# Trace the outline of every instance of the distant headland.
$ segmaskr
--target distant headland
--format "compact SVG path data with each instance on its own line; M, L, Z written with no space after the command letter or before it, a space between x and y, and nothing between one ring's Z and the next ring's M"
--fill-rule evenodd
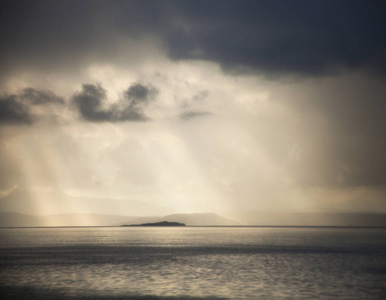
M161 221L163 222L147 223L140 224L124 225L120 225L124 227L129 226L146 226L163 227L174 227L187 226L183 223L175 222Z

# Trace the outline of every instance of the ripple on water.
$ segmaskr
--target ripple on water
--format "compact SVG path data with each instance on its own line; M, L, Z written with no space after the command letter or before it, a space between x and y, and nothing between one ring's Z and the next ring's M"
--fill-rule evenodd
M42 295L47 299L52 292L58 297L76 298L83 297L99 298L128 297L187 297L235 299L270 299L278 297L305 298L379 299L386 293L386 268L385 243L374 243L374 238L384 241L385 231L375 232L330 231L287 229L265 230L253 228L232 229L226 228L208 228L177 230L134 231L110 228L106 229L69 230L62 232L58 229L53 233L46 229L44 239L40 232L34 236L42 236L42 241L27 238L26 244L22 245L21 240L14 236L12 241L0 247L0 283L3 291L15 295L19 292ZM341 236L350 238L350 242L341 243ZM20 234L28 236L28 231Z

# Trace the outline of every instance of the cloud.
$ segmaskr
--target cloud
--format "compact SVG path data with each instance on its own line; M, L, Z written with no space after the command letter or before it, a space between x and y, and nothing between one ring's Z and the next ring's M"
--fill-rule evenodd
M30 123L36 120L36 117L33 112L33 108L37 106L43 106L49 104L58 104L60 105L64 104L63 99L57 96L53 93L49 91L43 90L39 90L31 88L27 88L15 94L9 95L5 95L0 97L0 123L7 124L25 124Z
M208 112L194 111L188 111L186 112L185 112L180 115L180 119L186 121L199 117L207 116L212 115L212 114Z
M104 122L143 121L150 120L143 111L144 107L151 101L152 101L157 93L156 89L150 86L146 86L139 83L133 83L124 94L124 98L118 102L106 107L107 95L107 91L99 84L83 84L82 91L73 96L73 100L80 112L83 118L89 121L96 122Z
M150 53L154 57L155 48L148 35L144 36L138 26L142 28L147 19L156 20L152 15L146 12L146 6L153 7L161 7L155 3L142 5L141 1L127 2L114 1L110 3L102 1L69 1L52 3L44 0L33 3L21 0L17 2L9 1L0 1L0 35L2 39L0 50L0 64L2 68L0 78L6 79L10 76L16 76L30 72L50 73L54 75L66 73L73 77L75 72L82 72L91 65L98 63L121 65L126 65L130 64L131 68L140 62Z
M208 97L209 93L208 91L201 91L199 92L195 95L194 96L192 100L195 101L203 101Z
M175 59L200 59L218 62L228 72L255 72L270 76L293 74L311 76L328 74L336 68L353 68L366 66L386 73L386 56L383 50L386 45L386 38L382 31L386 24L386 6L377 1L365 2L303 1L225 1L208 3L204 1L181 1L175 3L178 8L178 25L171 28L167 35L170 56Z
M125 93L126 100L128 101L129 105L125 108L123 113L129 115L134 112L137 112L143 114L142 111L143 107L147 105L151 101L152 101L157 94L157 90L153 87L143 85L139 83L134 83L129 87Z
M286 187L304 190L315 188L346 191L363 187L370 189L386 186L385 117L386 36L383 31L386 25L386 5L381 1L333 1L329 0L237 1L146 1L0 1L0 66L0 124L33 124L33 126L1 126L0 164L4 167L3 181L6 188L19 183L18 174L25 170L27 183L37 177L27 162L36 160L36 168L46 168L41 177L46 179L61 162L71 143L92 158L89 164L100 166L100 177L112 178L115 170L109 161L102 163L94 152L103 135L105 142L99 147L115 147L125 137L140 140L142 154L126 163L149 161L149 157L157 158L159 174L175 162L181 171L178 175L170 166L170 187L176 187L176 200L179 192L175 183L184 173L189 163L206 184L213 179L213 190L227 198L254 203L266 201L268 207L273 194L282 189L285 200ZM69 157L59 168L58 176L94 178L93 171L78 172L77 167L84 164L83 158L78 160ZM172 149L173 157L165 160L153 146L163 138L165 151ZM52 132L52 139L41 143L41 148L32 147L35 135L46 136L48 130ZM53 116L69 122L46 126L47 122L37 122ZM60 129L70 136L57 148L60 139L54 139ZM52 152L52 166L40 166L42 158L47 162L47 148ZM134 148L133 144L125 144L120 151L124 157ZM195 181L186 179L186 191L195 190ZM86 122L72 122L77 113ZM11 175L13 154L17 167ZM95 141L86 140L92 130ZM303 80L282 80L292 76ZM159 90L143 82L152 82ZM111 179L111 191L117 190ZM155 120L143 126L142 121ZM211 114L219 117L202 118ZM174 158L180 152L180 161ZM49 88L54 94L41 88ZM68 110L70 104L76 110ZM65 100L55 95L64 95Z
M50 91L33 89L34 88L24 88L19 94L20 99L24 102L28 102L33 105L40 105L52 103L57 104L64 104L64 100L56 95Z
M49 3L43 1L18 3L3 0L1 6L0 31L2 38L2 46L0 50L0 62L5 70L20 68L77 68L97 62L121 64L128 61L132 64L155 55L150 49L160 52L165 50L172 60L204 60L218 63L225 70L231 73L253 72L270 77L278 77L291 74L299 76L317 76L329 74L340 68L368 68L386 74L386 37L383 31L386 25L386 5L381 1L308 1L304 0L290 1L255 1L251 0L233 1L199 1L149 1L81 1L72 1ZM154 45L140 46L146 38L153 39Z
M139 103L148 101L151 95L155 93L155 90L142 85L138 83L136 83L131 86L130 86L126 92L126 97L132 101L132 105L136 105Z
M31 122L31 118L29 114L26 106L18 102L16 96L12 95L13 96L7 96L0 98L0 123L11 123L18 124L29 123Z

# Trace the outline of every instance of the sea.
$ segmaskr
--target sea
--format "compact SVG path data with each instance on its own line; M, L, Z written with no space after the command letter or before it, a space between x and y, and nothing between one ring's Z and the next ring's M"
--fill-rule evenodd
M0 299L362 299L386 299L386 228L293 227L68 227L56 228L0 228Z

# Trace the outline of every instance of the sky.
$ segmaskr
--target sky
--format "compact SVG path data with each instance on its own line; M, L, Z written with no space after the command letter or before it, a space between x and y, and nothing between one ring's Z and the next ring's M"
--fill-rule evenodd
M64 212L106 212L119 201L119 214L138 215L131 201L137 201L161 210L180 213L246 211L338 212L386 212L386 3L382 1L317 1L228 1L3 1L0 8L0 202L16 192L36 200L40 215ZM13 199L14 211L27 212L22 197ZM71 200L71 207L64 208L54 194Z

